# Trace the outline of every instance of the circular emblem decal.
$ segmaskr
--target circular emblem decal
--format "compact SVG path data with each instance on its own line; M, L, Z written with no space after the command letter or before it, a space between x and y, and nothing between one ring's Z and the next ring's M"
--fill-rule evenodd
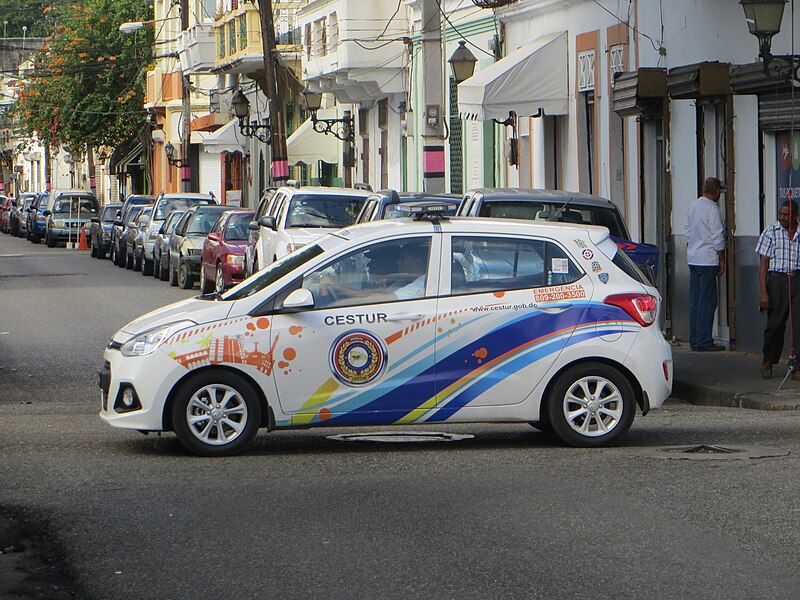
M381 341L370 333L363 331L353 331L340 336L332 345L330 357L330 365L334 374L342 383L352 386L360 386L371 382L383 372L387 361L387 354Z

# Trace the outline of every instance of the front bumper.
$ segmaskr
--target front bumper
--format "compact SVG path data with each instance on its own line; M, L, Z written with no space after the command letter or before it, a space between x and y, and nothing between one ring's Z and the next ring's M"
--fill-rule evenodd
M201 261L201 255L192 255L181 258L181 261L187 265L188 273L196 277L200 275Z

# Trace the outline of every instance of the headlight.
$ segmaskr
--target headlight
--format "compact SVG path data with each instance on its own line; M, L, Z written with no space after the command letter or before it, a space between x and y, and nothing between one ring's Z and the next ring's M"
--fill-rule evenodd
M121 350L122 355L128 357L139 356L143 356L151 354L164 342L175 333L183 329L196 325L193 321L186 320L158 327L144 332L130 339L122 345Z
M51 220L50 223L51 227L57 227L61 228L65 227L65 221L61 220Z
M229 254L226 258L226 262L230 264L239 265L244 265L244 255L237 255Z

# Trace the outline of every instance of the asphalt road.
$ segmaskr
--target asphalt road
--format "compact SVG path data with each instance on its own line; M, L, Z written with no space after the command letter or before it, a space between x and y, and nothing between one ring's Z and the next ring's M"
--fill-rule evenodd
M474 435L462 441L418 444L344 442L328 439L330 435L364 430L310 430L260 434L252 451L234 458L208 459L186 456L171 433L158 437L111 429L97 418L99 398L95 372L107 340L120 325L150 309L194 294L89 257L87 252L50 249L0 234L0 550L0 597L105 599L274 598L693 598L716 599L800 597L800 577L796 564L800 524L800 413L697 407L671 400L664 408L636 421L621 447L597 450L569 449L526 425L463 425L423 429ZM652 452L655 448L703 443L735 448L772 447L771 457L709 460L672 459L678 453Z

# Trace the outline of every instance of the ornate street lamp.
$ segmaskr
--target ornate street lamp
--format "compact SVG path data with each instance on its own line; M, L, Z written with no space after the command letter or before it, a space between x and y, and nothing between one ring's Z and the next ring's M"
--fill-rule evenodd
M302 92L306 108L311 112L312 127L316 132L324 134L331 134L340 140L350 142L354 141L354 123L353 119L350 115L349 111L345 111L342 118L321 119L317 117L317 111L321 108L322 94L313 92L307 89Z
M466 40L461 40L458 47L447 61L451 67L453 78L456 84L461 83L473 75L477 59L471 51L466 46Z
M184 161L180 159L175 159L175 148L169 141L164 145L164 149L167 159L168 163L173 166L182 167L184 163Z
M782 18L785 6L788 0L740 0L748 26L749 32L759 40L759 57L763 60L765 76L774 79L800 83L798 75L798 68L800 68L800 56L794 55L773 55L771 51L771 40L780 30Z
M231 103L235 115L238 119L240 132L245 136L250 137L255 137L263 143L270 144L272 135L270 123L261 124L249 122L250 104L243 92L239 89L233 97Z

